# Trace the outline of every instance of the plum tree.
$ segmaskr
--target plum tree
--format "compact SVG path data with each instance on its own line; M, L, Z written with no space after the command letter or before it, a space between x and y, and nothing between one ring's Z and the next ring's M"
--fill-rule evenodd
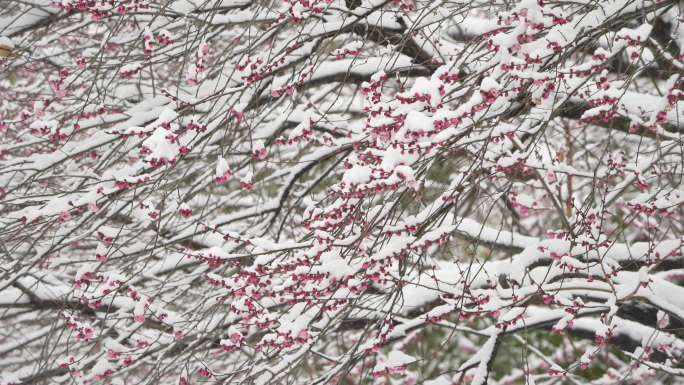
M684 21L679 2L670 0L523 0L517 1L365 0L4 0L0 7L0 385L61 384L475 384L684 384L684 228Z

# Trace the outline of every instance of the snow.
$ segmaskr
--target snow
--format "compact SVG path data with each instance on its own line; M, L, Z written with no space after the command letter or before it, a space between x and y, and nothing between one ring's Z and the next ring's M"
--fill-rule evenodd
M26 3L32 6L27 11L16 14L0 14L0 34L7 36L11 36L19 32L23 29L36 23L54 14L54 9L50 7L52 0L27 0Z
M313 271L323 273L327 273L334 278L343 278L351 275L357 271L349 266L344 259L340 257L338 252L332 251L322 253L321 258L321 265L314 268Z
M3 35L0 35L0 46L9 48L11 49L15 47L15 45L13 41L8 37Z
M424 385L450 385L453 383L452 382L447 376L443 375L433 379L427 380L424 383Z
M357 164L345 172L342 181L346 183L353 184L361 184L369 182L371 178L372 172L369 167Z
M33 122L30 126L31 129L41 129L45 128L51 131L52 133L57 128L58 124L59 123L55 120L51 120L47 121L38 120Z
M395 350L388 354L386 360L377 363L374 368L372 372L383 372L389 368L394 368L403 367L416 361L415 358L401 351Z
M226 159L222 157L218 157L216 163L216 177L221 177L225 175L225 173L230 171L230 167L227 160Z
M159 160L163 159L170 160L175 158L179 152L179 145L169 140L169 137L174 136L172 132L160 126L156 128L151 136L143 142L143 145L151 150L149 154L145 157L148 159L155 159Z
M214 1L210 4L206 4L204 1L196 0L174 0L170 5L171 9L175 11L183 14L187 14L193 11L203 10L228 6L235 6L240 7L249 4L249 1L241 0L220 0Z
M623 28L619 30L616 34L616 38L623 38L628 37L632 39L637 40L642 43L645 42L651 33L653 26L646 23L641 25L635 29Z
M493 359L493 355L495 346L499 337L498 335L493 335L487 339L487 341L483 344L478 352L467 361L460 366L459 371L465 370L472 366L476 366L471 383L473 385L481 385L485 383L488 376L488 372L487 368L490 360Z
M684 40L679 11L664 4L619 0L568 3L561 7L532 0L509 3L429 2L412 11L412 2L365 1L353 10L343 0L273 2L173 0L162 6L153 1L136 2L142 9L108 9L98 2L67 12L41 1L18 2L17 10L0 10L0 45L20 47L22 55L0 63L7 76L0 79L0 250L2 322L9 338L0 346L3 381L27 382L27 377L66 365L74 371L45 381L135 382L148 376L147 367L169 367L159 382L221 380L226 372L242 383L331 383L344 371L352 383L369 371L380 381L441 385L457 382L539 383L564 374L569 381L587 363L598 376L620 375L627 381L649 383L648 375L682 374L671 362L639 362L684 353L684 342L673 328L684 318L681 209L683 203L681 134L684 106L677 76L652 76L682 67L676 51L656 49L655 23L672 26L672 49ZM541 350L551 332L565 333L548 356ZM617 352L608 363L595 359L604 342ZM526 368L508 365L506 354L518 356L524 345ZM23 33L19 30L54 15L57 22ZM78 335L83 321L93 326L94 335ZM615 111L619 124L595 120ZM25 358L33 356L51 364L41 369ZM59 334L53 354L42 349ZM581 49L587 42L598 46L590 53ZM188 365L173 371L173 360ZM125 370L123 356L134 361Z
M120 67L120 72L123 73L133 73L139 70L142 66L140 63L130 63L132 64L127 64Z
M412 65L411 58L404 55L390 57L369 57L346 59L331 61L326 61L317 65L309 77L310 81L325 79L326 77L339 76L343 78L347 78L353 75L368 77L376 73L381 70L389 71L393 71L408 67ZM288 84L290 77L289 75L274 78L271 87L275 89L282 89Z
M461 40L465 37L475 38L485 33L493 31L499 27L497 24L496 19L491 18L478 17L474 15L466 15L461 20L457 20L449 30L448 34L456 40Z
M485 77L482 81L480 88L483 91L498 91L501 87L498 82L494 79L490 77Z

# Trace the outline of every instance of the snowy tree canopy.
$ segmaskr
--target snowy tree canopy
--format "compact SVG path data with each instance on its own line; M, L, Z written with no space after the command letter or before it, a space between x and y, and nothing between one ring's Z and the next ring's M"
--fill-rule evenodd
M679 1L663 0L0 0L0 385L61 384L415 385L486 384L683 384L684 380L684 18Z

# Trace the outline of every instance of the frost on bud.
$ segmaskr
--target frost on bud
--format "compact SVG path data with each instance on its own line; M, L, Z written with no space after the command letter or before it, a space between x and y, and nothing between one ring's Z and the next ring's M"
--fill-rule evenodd
M104 346L107 350L107 358L111 360L117 360L121 358L123 352L126 352L128 349L117 341L113 339L108 339L104 341Z
M201 42L196 53L196 59L195 63L191 64L188 69L188 79L187 81L189 85L197 85L203 80L206 75L207 64L209 53L209 45L205 42Z
M572 314L568 314L563 317L564 318L559 319L557 323L553 326L552 327L552 331L556 332L557 333L563 333L566 329L574 327L573 326L573 320L574 316Z
M268 151L265 147L263 141L256 141L253 146L253 157L258 160L263 160L267 157L268 153Z
M179 208L179 213L182 217L186 218L190 218L191 217L193 213L191 208L190 207L187 203L182 203Z
M499 83L491 77L485 77L482 81L480 88L480 93L485 103L491 104L495 101L499 91L500 87Z
M151 57L153 48L154 37L149 27L145 27L143 34L144 55L148 61Z
M107 251L108 251L107 247L104 244L100 243L97 248L95 258L97 262L103 263L107 261L108 257Z
M251 191L253 187L253 174L250 170L240 181L240 188L246 190Z
M603 324L602 324L596 329L595 334L595 338L594 336L595 341L598 346L604 346L610 338L612 335L612 331L607 325Z
M236 325L231 325L228 330L227 337L229 338L221 340L221 344L225 352L229 352L237 350L242 346L245 342L244 336Z
M646 266L642 266L644 267L641 267L638 273L639 283L640 287L645 288L648 286L651 281L649 274L648 267Z
M156 37L157 42L161 45L165 46L173 43L173 35L167 30L163 29L161 30L160 30Z
M108 360L104 359L100 359L93 367L91 370L94 379L98 382L106 382L107 378L112 376L113 372L114 373L112 364Z
M232 176L232 172L226 159L220 156L217 160L216 169L216 178L215 180L218 185L223 184L227 182Z
M138 302L137 302L134 308L133 314L133 318L135 322L140 323L144 323L145 321L145 313L147 309L147 305L144 301L140 301Z
M299 342L304 342L308 340L310 336L308 329L302 329L297 335L297 340L301 341Z
M129 80L133 79L133 76L139 73L142 68L142 66L138 63L128 63L130 64L123 65L119 70L119 78Z
M155 130L143 143L143 147L141 153L145 156L145 160L150 163L153 167L159 167L165 165L174 165L176 161L176 157L179 153L179 147L177 138L169 128L171 128L171 122L177 115L174 110L165 109L160 115L157 121L159 125Z
M579 366L581 370L585 370L588 369L589 365L590 365L593 358L594 357L591 350L588 350L584 352L579 361Z
M657 324L658 328L663 329L664 329L668 326L670 321L669 316L668 314L661 310L660 309L657 313Z

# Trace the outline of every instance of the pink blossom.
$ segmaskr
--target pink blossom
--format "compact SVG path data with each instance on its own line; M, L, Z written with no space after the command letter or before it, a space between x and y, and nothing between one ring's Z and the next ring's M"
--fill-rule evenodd
M70 212L66 211L62 211L59 215L59 221L60 223L64 223L72 219L72 216Z
M253 155L255 159L262 160L266 159L267 155L268 155L268 151L265 147L261 146L257 146L254 150L254 155Z

